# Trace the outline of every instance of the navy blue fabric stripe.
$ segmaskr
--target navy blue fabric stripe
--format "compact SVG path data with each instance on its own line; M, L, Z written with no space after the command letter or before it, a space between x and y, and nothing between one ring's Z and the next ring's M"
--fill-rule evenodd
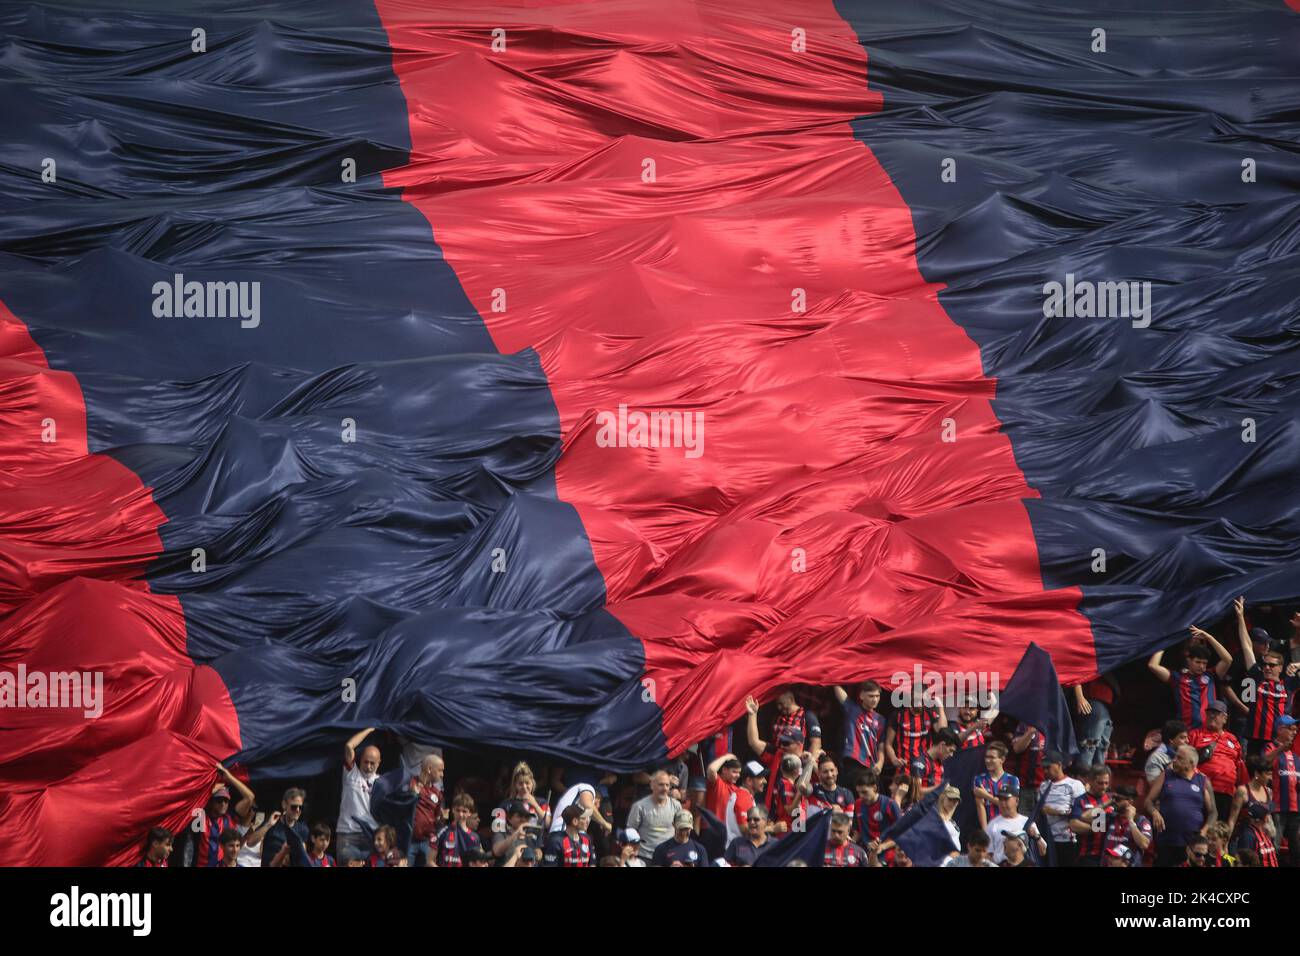
M1188 622L1209 623L1241 592L1256 602L1300 599L1300 386L1300 256L1300 134L1295 103L1300 102L1300 17L1277 0L1234 2L1122 0L1044 7L1002 0L836 0L868 52L868 84L884 98L883 110L855 122L856 135L877 155L914 213L920 267L927 280L947 284L940 301L981 348L985 371L999 381L995 408L1028 481L1043 497L1028 503L1047 587L1082 586L1102 670L1184 637ZM1080 280L1150 280L1153 305L1150 328L1140 329L1124 318L1045 318L1043 286L1071 272ZM1258 182L1242 182L1244 158L1256 160ZM1243 443L1243 418L1256 421L1257 442ZM1106 30L1106 53L1091 52L1096 28ZM1107 553L1106 573L1092 571L1096 547ZM956 182L940 178L946 158L956 160Z
M560 451L558 416L536 353L499 354L418 211L382 185L379 170L405 164L410 148L406 104L393 71L387 37L372 6L364 2L169 3L121 10L102 5L10 8L1 14L0 123L9 146L0 173L0 297L25 321L53 367L75 374L85 394L91 450L113 455L141 476L169 519L161 532L166 551L148 574L153 590L180 595L193 659L217 667L235 699L248 763L271 777L306 772L336 760L343 729L374 724L435 743L512 746L605 765L640 766L666 751L655 706L641 701L642 645L603 609L604 587L576 512L555 498L554 465ZM238 318L154 316L155 282L260 282L260 324L245 329ZM57 185L39 180L43 157L57 160ZM207 53L191 52L191 30L205 29ZM192 571L192 549L206 549L207 571ZM356 160L357 183L342 182L342 162ZM358 681L356 704L343 701L346 678Z

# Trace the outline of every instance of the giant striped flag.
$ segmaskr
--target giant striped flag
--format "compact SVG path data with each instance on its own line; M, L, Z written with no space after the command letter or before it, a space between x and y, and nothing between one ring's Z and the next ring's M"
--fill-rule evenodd
M277 777L334 767L343 738L368 725L438 745L506 747L624 771L680 751L743 714L745 694L948 667L1011 673L1031 639L1050 652L1062 680L1076 681L1159 648L1242 592L1253 602L1300 597L1300 253L1300 0L1092 0L1038 7L1010 0L539 0L471 3L442 0L72 0L0 5L0 865L132 863L148 826L182 827L205 800L217 759Z

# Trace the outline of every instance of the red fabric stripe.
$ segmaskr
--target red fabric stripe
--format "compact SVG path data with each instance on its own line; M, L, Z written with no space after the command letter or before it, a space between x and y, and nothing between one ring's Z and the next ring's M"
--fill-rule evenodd
M911 214L873 154L852 136L849 119L880 107L867 88L865 52L829 1L669 2L638 11L634 4L541 2L495 11L431 8L424 0L378 0L411 116L411 165L385 177L427 216L442 250L503 351L538 350L560 411L565 450L557 468L558 493L578 509L608 588L609 608L643 641L671 749L680 749L743 713L742 699L788 682L886 678L915 661L1010 672L1031 638L1052 651L1063 678L1083 678L1095 669L1091 635L1075 590L1044 593L1033 534L1021 499L1031 495L990 405L995 383L983 376L978 348L944 311L917 269ZM705 454L688 460L681 449L598 448L595 415L624 403L633 409L703 411ZM790 310L795 288L807 290L807 313ZM957 425L956 443L939 440L946 417ZM506 29L505 53L490 48L495 27ZM793 29L806 32L807 52L792 52ZM658 166L654 184L641 181L645 157ZM806 572L791 569L795 548L806 549ZM492 312L495 289L506 292L506 312Z
M109 456L88 453L85 405L75 376L52 369L22 323L0 305L0 670L103 672L103 713L89 720L82 709L4 709L0 721L0 866L131 864L140 859L146 829L163 824L178 830L189 822L191 809L203 805L215 776L213 762L239 750L238 721L227 690L214 669L196 666L186 653L186 629L181 606L176 597L152 594L140 576L148 561L163 549L157 530L166 519L136 475ZM47 419L53 420L55 442L42 441Z

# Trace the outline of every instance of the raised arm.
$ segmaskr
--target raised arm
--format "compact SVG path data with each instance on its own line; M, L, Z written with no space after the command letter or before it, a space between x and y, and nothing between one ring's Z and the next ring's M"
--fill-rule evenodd
M344 747L344 769L350 771L355 764L356 754L356 748L377 728L369 727L358 732L346 741Z
M1214 670L1215 674L1220 678L1224 677L1230 668L1233 660L1231 653L1212 635L1207 632L1202 632L1206 640L1219 656L1219 662L1215 665Z
M239 794L239 798L233 805L234 816L243 825L247 826L252 817L254 798L253 791L227 769L219 760L216 764L217 769L226 780Z
M706 767L706 779L710 783L717 779L720 768L727 761L734 758L734 754L727 753L719 756Z
M1244 667L1248 671L1255 666L1256 660L1244 613L1245 604L1243 596L1234 600L1233 604L1236 620L1239 643L1241 650Z
M250 830L244 837L244 844L251 847L259 845L271 827L273 827L282 815L280 811L276 811L266 816L261 826Z
M1147 665L1150 672L1159 680L1163 683L1169 683L1172 676L1168 668L1162 666L1162 661L1164 650L1162 649L1153 654L1149 660Z
M759 702L751 695L746 697L745 704L747 712L747 721L746 725L747 741L751 749L757 754L765 753L768 744L760 738L758 724Z
M841 685L832 685L832 690L838 703L842 705L848 700L848 695Z

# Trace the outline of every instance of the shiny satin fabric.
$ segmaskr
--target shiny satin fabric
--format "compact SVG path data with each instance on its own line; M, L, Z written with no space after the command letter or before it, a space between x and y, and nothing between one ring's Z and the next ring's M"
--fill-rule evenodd
M1293 36L1295 15L1276 4L1124 15L1156 39L1167 96L1132 64L1116 69L1066 54L1073 29L1016 4L550 3L503 7L338 1L99 12L33 6L4 12L3 120L20 160L0 172L0 667L102 670L106 708L95 721L53 709L0 710L0 864L133 862L148 826L184 826L222 759L272 777L330 768L347 733L371 725L443 745L521 750L628 771L680 750L742 714L745 694L949 666L1010 674L1030 639L1050 650L1062 679L1076 680L1166 642L1237 587L1260 599L1296 598L1293 353L1286 98L1297 78L1258 33ZM1175 318L1147 341L1096 322L1044 323L1038 289L1072 261L1128 268L1168 290ZM152 315L152 289L174 278L260 283L261 321ZM599 422L620 407L703 416L703 451L603 445ZM1262 189L1176 202L1139 176L1157 143L1191 191L1240 175L1231 143L1261 147ZM1224 423L1248 412L1269 423L1242 459ZM1084 574L1094 541L1120 555L1105 585ZM939 160L958 157L957 183L940 183ZM58 159L57 184L39 180L44 157ZM193 28L206 29L206 53L192 53Z

